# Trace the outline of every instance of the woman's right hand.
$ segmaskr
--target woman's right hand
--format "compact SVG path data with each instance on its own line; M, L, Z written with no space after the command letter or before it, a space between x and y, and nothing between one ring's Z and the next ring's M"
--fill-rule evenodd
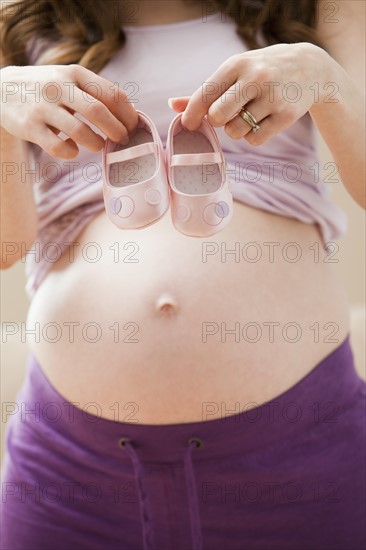
M37 144L52 157L68 159L74 159L79 153L78 145L85 147L94 153L100 151L104 145L104 139L87 124L73 114L78 114L94 125L109 138L116 142L127 144L137 125L138 114L124 92L113 83L85 68L79 65L9 66L1 69L2 93L1 103L2 109L1 126L10 134L23 140ZM69 137L64 141L58 135L61 131Z

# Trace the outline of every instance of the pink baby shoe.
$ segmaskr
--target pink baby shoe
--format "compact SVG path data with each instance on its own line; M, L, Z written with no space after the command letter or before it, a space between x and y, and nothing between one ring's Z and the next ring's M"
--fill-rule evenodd
M162 217L169 207L169 185L167 179L162 142L155 126L151 119L141 111L137 111L139 117L138 126L135 134L127 145L118 144L107 138L103 152L103 194L106 211L110 220L120 229L131 229L142 228L152 224Z
M170 186L171 213L174 226L180 232L188 236L205 237L215 234L224 228L229 222L232 216L233 206L232 194L229 189L224 156L215 131L205 117L200 127L197 131L190 131L184 128L181 121L182 112L173 119L169 128L166 151L167 172Z

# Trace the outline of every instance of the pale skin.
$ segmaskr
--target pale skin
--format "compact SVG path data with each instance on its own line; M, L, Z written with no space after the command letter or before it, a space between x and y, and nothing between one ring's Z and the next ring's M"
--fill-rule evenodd
M190 130L196 129L204 116L216 127L224 126L227 134L233 139L246 139L252 146L259 146L284 130L309 111L338 165L342 180L351 195L359 205L366 208L365 172L365 1L348 1L331 2L339 7L337 14L338 22L330 23L325 15L329 2L320 2L318 30L329 53L308 43L277 45L233 56L217 69L215 73L207 78L207 83L218 83L219 92L203 96L201 87L189 98L172 98L171 105L178 112L185 110L182 123ZM260 131L253 133L250 126L237 114L240 106L234 94L229 94L237 85L242 92L249 81L259 84L262 94L256 101L256 88L252 87L243 95L246 99L245 108L251 112L260 124ZM285 100L281 91L288 82L296 82L303 91L298 102L290 102ZM327 87L327 83L336 83L340 88L335 97L336 102L326 102L332 88ZM319 82L319 96L314 102L314 92L310 87ZM270 86L263 83L275 83L273 97L270 96ZM222 94L222 82L227 85L229 91Z
M202 88L196 90L190 98L174 98L170 104L175 111L184 111L183 122L188 129L196 129L205 115L214 126L224 126L227 133L232 139L246 139L252 146L259 146L295 122L308 111L324 138L338 166L343 183L357 203L365 208L365 148L364 35L365 1L340 1L331 3L338 6L337 22L329 23L324 16L327 2L319 2L318 30L329 53L308 43L277 45L232 56L212 74L205 81L218 83L220 91L202 100ZM124 92L120 92L120 101L115 102L110 82L78 65L65 66L27 67L7 67L1 70L2 82L26 82L31 88L37 81L44 90L50 81L57 82L64 93L57 103L44 100L22 102L20 93L9 95L2 105L1 138L1 153L3 162L30 163L24 141L36 143L52 156L57 158L72 159L78 156L78 143L93 152L102 150L104 140L87 125L73 118L73 112L80 113L114 141L127 141L136 127L137 117L134 107L127 101ZM1 185L1 241L24 242L30 246L36 237L37 221L31 182L16 186L19 176L15 174L8 177L8 185ZM139 25L165 23L199 17L201 6L177 1L172 3L164 2L164 22L161 18L162 2L140 1ZM237 114L241 107L231 94L226 98L221 86L224 81L228 89L236 83L242 90L247 82L257 82L264 91L257 103L251 96L245 106L260 122L261 130L254 134L246 122ZM289 82L298 82L303 92L296 103L286 101L277 91ZM102 98L93 102L85 100L80 90L90 81L99 83L103 91ZM337 103L326 103L325 99L329 91L324 88L328 82L338 83ZM74 82L76 94L73 102L68 101L69 89L63 82ZM10 261L1 261L1 268L9 267L21 257L21 252L12 255ZM274 97L269 100L269 88L262 85L266 82L280 83L274 89ZM315 82L319 83L320 96L314 102L314 93L311 89ZM70 137L65 142L58 135L61 130ZM11 204L18 204L15 212Z

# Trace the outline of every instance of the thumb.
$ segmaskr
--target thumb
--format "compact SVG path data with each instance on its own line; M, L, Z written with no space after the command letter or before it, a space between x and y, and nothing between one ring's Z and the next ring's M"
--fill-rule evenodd
M190 98L190 96L186 96L188 97L181 97L169 98L168 101L169 107L173 110L179 113L179 112L183 112L186 108L189 102Z

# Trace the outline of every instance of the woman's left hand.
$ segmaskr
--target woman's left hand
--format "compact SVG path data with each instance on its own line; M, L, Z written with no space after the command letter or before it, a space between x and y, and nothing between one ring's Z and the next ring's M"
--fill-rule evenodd
M215 71L191 97L172 98L168 101L172 109L178 112L184 111L181 123L189 130L198 129L205 114L214 127L225 127L226 134L233 139L245 138L253 146L261 145L293 124L309 110L315 102L322 102L334 89L327 89L327 67L331 60L330 56L320 47L305 42L293 44L280 44L246 52L232 56ZM242 109L248 110L255 118L260 128L255 134L251 127L239 114Z

